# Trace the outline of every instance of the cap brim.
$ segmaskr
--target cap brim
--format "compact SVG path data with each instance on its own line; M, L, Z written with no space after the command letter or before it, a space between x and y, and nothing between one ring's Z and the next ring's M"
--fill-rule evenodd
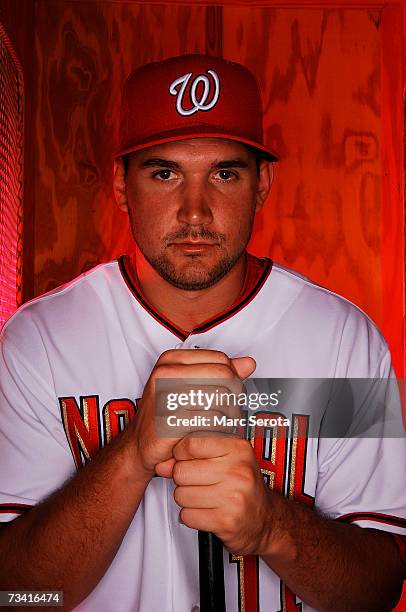
M277 155L267 147L254 141L241 137L224 133L204 131L200 133L197 129L190 132L186 131L174 133L164 136L147 140L141 143L133 144L128 143L113 155L114 159L118 158L129 153L149 148L156 145L196 138L221 138L240 142L249 146L258 151L263 159L274 162L279 160L278 159Z

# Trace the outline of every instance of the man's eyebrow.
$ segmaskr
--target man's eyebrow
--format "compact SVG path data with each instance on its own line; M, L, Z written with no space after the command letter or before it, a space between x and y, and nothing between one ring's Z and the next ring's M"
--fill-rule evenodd
M156 167L165 168L180 169L181 165L174 161L161 158L149 158L140 163L140 168ZM213 162L211 165L211 169L243 168L248 168L248 163L244 160L240 158L235 159L225 160Z
M180 165L176 162L171 160L167 160L162 158L151 158L144 160L140 165L141 168L155 167L170 168L179 169Z
M238 158L235 159L225 160L217 162L214 162L211 167L213 169L240 168L246 168L248 167L248 163L242 159Z

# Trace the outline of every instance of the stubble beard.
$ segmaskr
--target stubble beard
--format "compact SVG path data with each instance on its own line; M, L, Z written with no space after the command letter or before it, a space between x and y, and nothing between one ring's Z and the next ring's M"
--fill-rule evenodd
M206 230L196 232L184 231L166 236L161 252L155 255L149 253L141 241L137 240L137 245L144 257L162 278L176 288L189 291L196 291L206 289L214 285L224 277L234 266L244 252L249 240L249 236L239 247L237 251L230 254L224 246L225 236L221 234L215 234ZM212 248L220 250L222 254L220 258L211 268L207 268L201 262L202 256L193 254L185 256L190 263L180 269L176 267L166 251L173 240L186 240L188 239L204 239L215 240L220 243Z

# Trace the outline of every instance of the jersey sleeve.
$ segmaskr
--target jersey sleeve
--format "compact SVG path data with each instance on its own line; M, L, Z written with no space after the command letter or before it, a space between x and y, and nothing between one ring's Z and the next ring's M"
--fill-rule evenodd
M0 337L0 521L5 522L13 519L39 502L60 486L74 472L74 463L67 444L58 410L53 384L52 373L40 333L31 319L23 312L15 314L10 324L6 324Z
M350 435L335 439L326 437L320 439L318 456L319 470L316 492L315 505L322 513L331 518L365 527L379 529L402 535L406 535L406 493L405 478L406 456L406 438L402 420L401 407L397 384L391 365L389 350L385 349L379 360L378 366L372 378L353 382L362 386L365 397L354 417L357 429L354 435ZM390 389L390 401L381 403L382 391ZM376 417L376 405L381 406L382 412Z

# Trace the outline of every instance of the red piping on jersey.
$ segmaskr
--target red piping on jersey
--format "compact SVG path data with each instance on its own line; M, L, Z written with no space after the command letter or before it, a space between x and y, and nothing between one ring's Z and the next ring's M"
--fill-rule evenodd
M131 270L128 264L128 256L120 256L118 260L119 268L125 282L129 290L145 310L159 323L181 339L185 340L189 334L186 331L176 327L173 323L168 320L162 315L153 309L138 289L132 278Z
M349 513L341 516L336 519L343 522L347 522L351 523L355 521L366 520L394 525L395 526L403 528L406 528L406 519L399 517L380 513L368 512L356 512L354 513Z
M158 322L182 340L186 340L189 335L194 334L203 333L230 318L245 307L258 293L267 279L272 269L273 262L268 258L255 258L248 253L247 270L247 277L249 273L249 268L255 268L254 260L261 262L261 271L253 287L249 286L248 292L244 291L246 283L244 283L243 291L232 305L226 310L221 312L189 332L178 327L168 319L167 319L163 313L156 311L141 292L138 283L138 279L134 277L135 271L131 265L129 256L121 256L118 260L119 268L125 282L130 291L147 312Z
M0 504L0 513L13 513L21 514L35 506L24 504Z

